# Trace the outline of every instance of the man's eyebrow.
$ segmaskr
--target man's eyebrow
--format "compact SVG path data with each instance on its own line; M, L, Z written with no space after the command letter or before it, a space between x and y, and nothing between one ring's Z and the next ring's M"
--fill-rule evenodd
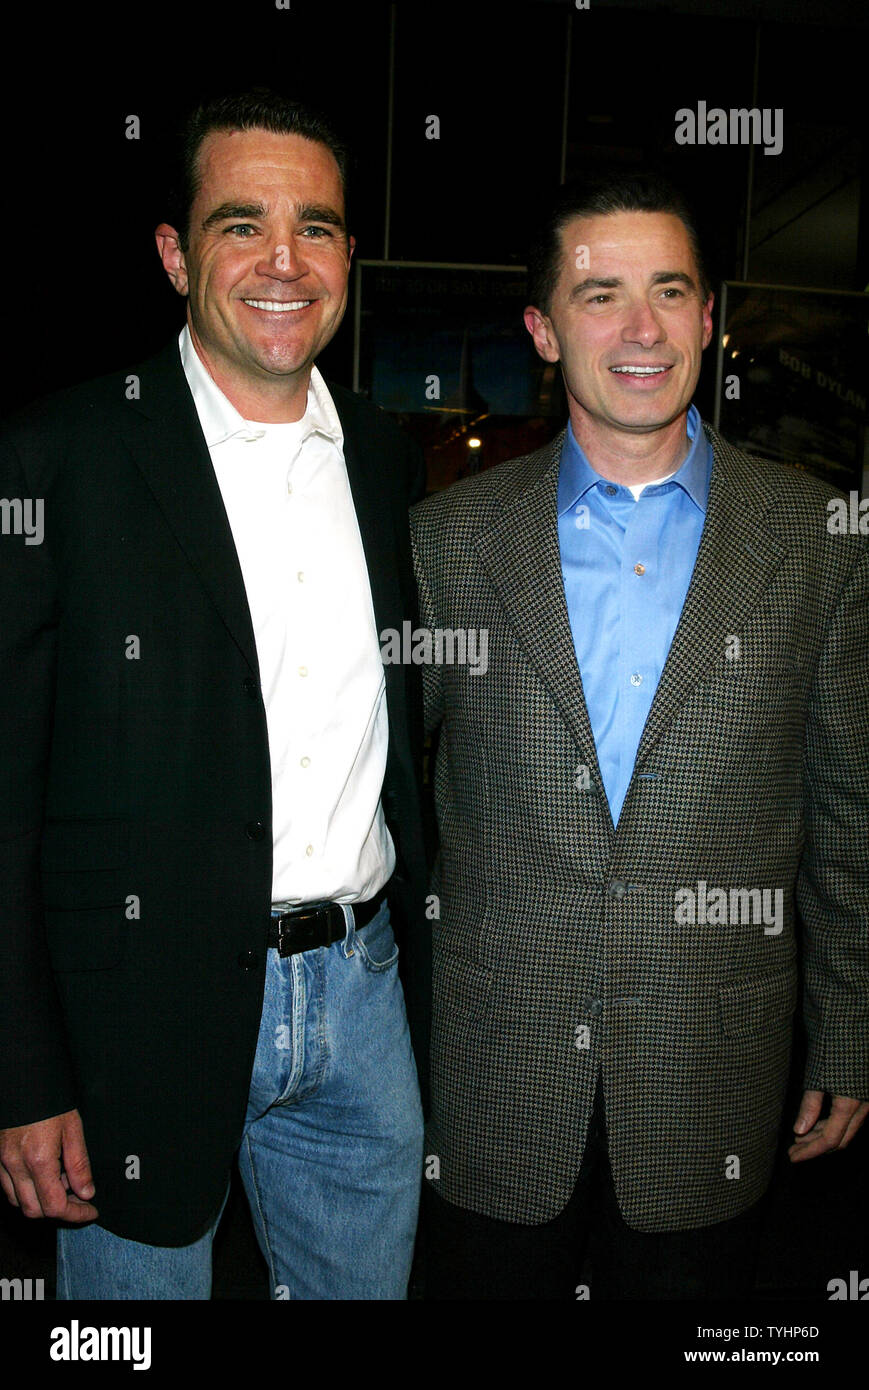
M300 221L322 223L339 227L343 229L345 224L343 219L337 210L327 205L311 204L304 204L297 209L297 216Z
M224 221L239 218L261 218L265 213L265 206L261 203L224 203L213 210L204 220L202 224L203 231Z
M573 287L570 293L571 298L578 297L592 289L601 290L614 289L620 287L623 283L622 279L615 277L589 277ZM685 272L679 271L659 271L652 276L650 283L654 286L669 283L681 283L692 289L697 289L696 284L692 277Z
M655 285L674 282L683 284L692 289L697 289L695 280L688 274L682 271L662 271L656 273L652 278L651 284Z
M589 277L573 287L570 293L571 298L577 297L591 289L611 289L619 287L623 283L620 278L614 277L603 278Z
M268 210L263 203L236 203L228 202L218 206L205 218L202 225L204 231L222 222L235 219L263 218ZM313 204L303 204L297 210L296 215L299 221L321 223L335 226L344 230L345 226L343 219L337 210L327 205Z

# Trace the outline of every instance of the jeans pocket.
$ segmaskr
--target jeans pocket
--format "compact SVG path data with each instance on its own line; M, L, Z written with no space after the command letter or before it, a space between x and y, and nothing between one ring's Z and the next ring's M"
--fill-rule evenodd
M373 973L383 972L396 965L399 953L392 928L388 906L385 904L372 921L359 931L355 931L353 944L367 969Z

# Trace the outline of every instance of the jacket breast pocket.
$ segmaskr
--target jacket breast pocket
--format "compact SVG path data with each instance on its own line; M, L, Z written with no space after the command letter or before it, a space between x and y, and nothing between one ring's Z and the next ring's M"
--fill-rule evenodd
M795 966L789 965L746 978L723 983L718 987L722 1029L728 1038L751 1037L784 1025L792 1016L796 1007L797 989L797 974Z
M121 821L97 820L49 821L44 828L41 855L41 883L47 942L53 969L67 971L108 969L121 962L131 925L127 917L128 902L137 890L129 866L129 824Z
M705 682L706 711L713 729L739 728L758 737L767 737L781 726L792 722L802 709L803 679L798 662L786 656L777 656L759 660L746 657L720 662L708 675Z

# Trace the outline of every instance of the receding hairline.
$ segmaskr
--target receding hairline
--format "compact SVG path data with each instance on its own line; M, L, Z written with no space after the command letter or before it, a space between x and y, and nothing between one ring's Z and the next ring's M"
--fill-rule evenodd
M324 141L295 132L277 132L261 126L238 126L234 124L223 127L213 127L206 131L196 149L192 162L192 176L190 184L190 199L186 222L186 243L188 245L193 226L192 216L194 206L201 193L203 185L203 154L211 136L261 133L281 139L297 139L322 149L330 156L335 167L340 195L340 206L333 209L318 204L314 220L327 222L336 227L349 242L349 229L347 224L346 183L340 164L333 151ZM242 216L246 207L246 216L260 216L266 208L261 199L240 196L206 210L198 224L200 233L224 219L218 215L223 212L227 216ZM301 204L309 207L309 200L302 199ZM260 205L260 212L254 212L254 204Z
M263 134L282 141L293 140L317 147L326 152L334 164L342 192L342 196L346 196L345 177L340 164L334 152L325 141L297 132L274 131L265 126L254 125L242 126L233 124L225 126L213 126L206 131L197 145L193 159L194 173L193 185L194 191L198 193L201 185L203 154L209 141L213 137L238 135Z
M698 258L698 246L696 236L691 227L678 212L668 209L644 209L617 208L607 211L577 212L566 212L556 225L561 244L561 258L558 277L563 273L569 252L566 235L567 229L574 223L610 220L617 217L641 217L645 218L664 217L676 221L684 231L693 266L692 280L704 304L712 292L711 286L705 284L704 270ZM661 272L652 272L652 282L663 273L667 273L669 279L678 278L678 272L665 272L663 267ZM607 276L607 281L616 278Z

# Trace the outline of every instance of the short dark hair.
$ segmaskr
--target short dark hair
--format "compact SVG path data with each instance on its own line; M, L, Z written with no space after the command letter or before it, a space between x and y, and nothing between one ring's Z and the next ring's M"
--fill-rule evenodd
M613 174L596 174L566 183L559 189L534 237L528 256L528 298L531 305L548 314L561 269L562 256L561 231L573 218L627 212L669 213L677 216L686 228L696 262L703 299L708 299L711 288L701 249L696 217L686 197L662 175L647 171L620 171Z
M179 236L182 249L186 250L189 242L191 209L200 185L199 155L206 136L214 131L263 130L278 134L297 135L325 146L332 154L338 166L345 202L345 222L350 168L350 151L321 113L312 108L288 99L266 87L256 87L238 93L219 96L201 102L183 121L177 143L175 172L170 191L170 216Z

